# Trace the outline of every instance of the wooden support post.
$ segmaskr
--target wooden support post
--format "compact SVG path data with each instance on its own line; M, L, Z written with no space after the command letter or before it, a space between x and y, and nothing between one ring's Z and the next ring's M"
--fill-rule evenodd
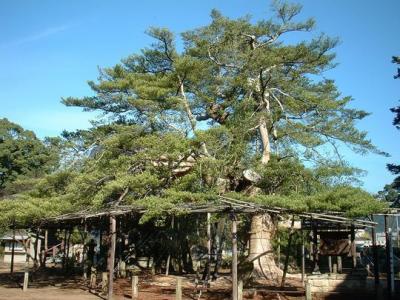
M386 262L387 270L386 268L387 278L387 285L388 299L390 299L394 292L394 282L393 261L393 257L392 238L391 233L389 229L388 222L388 215L385 215L384 218L385 237L386 239Z
M132 282L131 286L132 292L132 299L137 299L138 297L138 285L139 279L138 281L138 276L134 275L133 277L132 275Z
M110 243L108 261L108 270L109 274L108 287L108 295L107 300L112 300L113 296L113 286L115 258L116 240L116 217L112 215L110 217L110 230L109 234L110 238Z
M319 268L319 264L318 247L318 233L316 227L314 227L313 230L313 252L314 268L313 272L318 273L320 272Z
M64 237L62 245L63 249L63 254L62 267L65 271L67 258L66 256L67 234L67 229L64 229Z
M375 227L372 227L372 233L371 231L372 236L373 252L373 257L374 271L375 287L379 286L380 282L379 275L379 265L378 254L378 250L376 242L376 232ZM375 216L371 215L371 221L374 221L374 217Z
M166 271L165 275L168 276L169 274L170 265L171 259L171 253L169 253L167 258L166 267ZM174 222L175 218L176 217L172 216L171 223L171 227L172 231L170 237L171 244L172 244L173 238ZM169 250L170 252L170 249Z
M87 224L85 220L84 226L83 241L82 263L83 269L83 280L87 280L87 269L88 265L87 260L87 256L88 248L86 243L87 239Z
M66 243L66 270L69 270L70 264L69 256L70 252L70 240L72 231L71 227L69 230L68 228L68 233Z
M284 287L289 263L290 251L291 247L292 239L294 232L294 216L293 214L291 224L288 241L287 249L285 259L283 274L281 282L281 287Z
M333 272L332 265L332 256L328 256L328 263L329 273L332 273Z
M176 288L176 295L175 299L178 300L182 300L182 277L177 277Z
M232 214L232 267L231 265L232 273L232 300L238 300L238 279L237 266L238 262L237 243L237 223L236 218L234 214Z
M126 278L126 262L124 261L120 261L119 264L119 273L121 277L122 278ZM153 262L153 266L155 265Z
M238 283L238 300L243 300L243 280L239 280Z
M338 273L342 273L342 258L341 256L337 256L337 269Z
M207 273L206 278L207 282L209 282L210 278L211 264L211 242L212 237L211 236L211 213L207 213L207 255ZM208 288L208 283L207 285Z
M26 292L28 290L29 276L29 270L25 270L24 275L23 287L23 291Z
M26 248L26 253L25 268L24 273L23 290L24 292L28 290L29 276L29 263L30 247L30 243L29 239L27 244L28 244Z
M356 243L355 245L355 230L354 225L352 225L351 230L351 249L352 261L353 269L355 269L357 264Z
M44 238L44 248L46 252L48 249L48 231L46 228Z
M108 278L108 272L102 272L102 284L101 282L102 294L105 295L106 295L109 289Z
M311 285L307 280L305 287L305 299L308 300L312 300Z
M338 268L337 257L335 257L335 261L333 263L332 267L332 271L335 275L338 271Z
M301 231L302 237L301 254L301 268L302 272L301 276L301 280L303 287L305 284L305 244L303 231Z
M89 290L91 290L95 288L96 286L97 275L97 271L95 267L92 266L91 268L90 277Z
M15 249L15 222L13 225L13 232L12 245L11 262L11 268L10 273L13 274L14 270L14 265Z
M281 241L280 236L278 236L278 240L277 243L278 241L277 254L277 264L280 269L281 261Z
M38 227L35 234L34 249L34 257L33 261L35 269L37 267L38 257L38 250L39 250L41 249L38 249L39 244L39 236L40 230Z

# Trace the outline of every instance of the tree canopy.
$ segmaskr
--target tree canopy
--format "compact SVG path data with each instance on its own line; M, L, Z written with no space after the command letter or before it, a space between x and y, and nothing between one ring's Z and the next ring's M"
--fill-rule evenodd
M58 154L54 147L55 139L48 139L44 142L38 139L33 132L22 128L22 127L4 118L0 120L0 196L15 189L22 189L20 184L23 179L31 178L38 178L50 172L55 169L58 163Z

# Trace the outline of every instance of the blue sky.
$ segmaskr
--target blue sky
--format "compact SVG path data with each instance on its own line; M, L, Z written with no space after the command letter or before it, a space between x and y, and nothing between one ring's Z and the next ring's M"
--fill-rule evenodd
M167 27L177 33L209 23L209 12L214 7L232 18L249 14L256 19L270 17L269 1L250 0L188 1L180 0L160 1L140 1L72 0L66 1L0 0L0 117L5 117L35 132L41 137L58 134L64 129L70 130L88 127L93 114L84 113L77 109L64 107L59 101L62 96L83 96L92 94L86 82L97 78L98 68L113 65L123 58L149 44L150 40L144 33L149 26ZM399 143L400 134L391 124L394 115L388 109L398 104L400 97L400 80L393 80L396 68L391 62L391 55L400 55L399 25L400 0L377 1L373 0L302 0L303 10L300 18L314 17L318 23L316 31L340 38L341 44L336 48L338 67L325 75L334 80L344 95L351 95L354 99L352 106L368 111L373 114L357 125L360 129L368 131L373 142L383 150L391 154L391 159L374 155L360 156L344 150L345 157L354 165L368 171L368 175L362 178L367 191L376 192L394 178L385 169L386 162L400 162ZM304 38L310 37L304 33Z

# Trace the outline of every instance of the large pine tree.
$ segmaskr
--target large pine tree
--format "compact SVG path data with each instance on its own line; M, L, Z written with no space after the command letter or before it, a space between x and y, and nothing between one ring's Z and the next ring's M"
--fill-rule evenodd
M292 42L284 37L297 32L311 32L314 26L312 19L301 22L294 21L302 8L298 5L274 2L273 8L274 18L253 22L250 18L230 19L215 11L211 13L212 22L208 25L182 34L183 50L178 52L173 33L166 29L152 28L148 32L156 42L138 54L132 55L114 67L102 69L98 82L89 82L95 94L91 97L62 99L66 105L82 107L86 110L98 110L108 117L103 120L121 124L134 124L145 137L138 139L144 146L128 144L124 154L131 152L129 169L135 169L135 176L117 180L104 174L109 188L98 195L98 201L120 200L130 194L138 199L149 197L178 197L174 192L236 192L247 196L299 194L304 195L316 193L331 183L327 178L346 178L354 172L340 157L340 147L345 145L357 152L377 151L363 132L356 129L356 122L368 115L365 111L347 107L352 97L342 97L333 80L326 79L323 73L335 66L333 49L338 41L322 35L300 42ZM249 260L253 261L256 274L263 274L263 269L268 269L273 273L280 273L272 258L270 241L275 229L274 220L269 215L255 215L252 219ZM111 141L120 148L122 142L120 134ZM153 168L168 166L163 174ZM136 156L144 160L148 165L139 165ZM310 170L304 167L303 161L309 161ZM156 142L170 147L170 151ZM140 174L139 180L132 180Z

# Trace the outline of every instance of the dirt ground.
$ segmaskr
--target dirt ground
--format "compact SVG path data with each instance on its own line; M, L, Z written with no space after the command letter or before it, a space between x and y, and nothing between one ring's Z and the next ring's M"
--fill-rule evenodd
M24 265L16 265L13 277L9 272L9 265L0 265L0 300L91 300L106 299L105 295L101 295L101 286L99 285L96 289L89 291L87 283L82 280L80 276L66 275L58 268L49 268L44 271L38 271L30 274L30 278L28 291L22 292L23 272ZM175 300L175 295L176 277L160 275L153 276L149 274L139 276L139 300ZM258 290L256 294L251 290L244 293L244 299L302 299L301 290L297 287L295 282L291 284L289 280L292 287L288 288L286 292L279 297L272 286L263 291ZM202 289L201 299L220 300L231 299L231 283L228 277L223 276L216 281L211 283L210 290ZM124 279L120 278L115 280L114 289L114 300L120 300L131 299L131 284L129 279ZM198 299L201 287L196 290L195 275L188 275L183 278L183 299Z

